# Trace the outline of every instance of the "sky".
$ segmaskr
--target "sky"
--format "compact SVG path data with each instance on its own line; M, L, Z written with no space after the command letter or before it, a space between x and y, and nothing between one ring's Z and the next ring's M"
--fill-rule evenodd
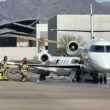
M7 1L5 0L0 0L0 2L3 1Z
M110 0L95 0L98 2L110 2Z

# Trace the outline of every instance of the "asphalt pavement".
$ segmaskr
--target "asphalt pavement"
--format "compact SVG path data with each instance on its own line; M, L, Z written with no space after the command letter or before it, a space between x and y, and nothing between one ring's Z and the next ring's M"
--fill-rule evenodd
M38 80L35 80L34 77L37 78L39 78L37 76L31 77L33 76L28 77L33 79L31 80L33 81L29 80L26 82L20 82L20 78L16 78L16 80L10 79L12 80L6 81L0 81L0 110L110 110L110 86L109 84L105 85L96 84L76 83L72 83L71 81L64 79L66 78L61 78L57 80L57 78L48 80L45 82L38 82Z

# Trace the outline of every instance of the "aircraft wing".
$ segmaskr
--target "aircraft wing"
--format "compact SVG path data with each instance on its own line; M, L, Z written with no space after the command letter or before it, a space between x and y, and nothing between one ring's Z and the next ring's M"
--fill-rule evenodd
M74 64L68 65L64 65L50 64L42 64L32 63L28 63L28 66L33 67L47 68L64 68L69 69L73 69L77 68L75 69L80 68L85 66L81 64ZM7 62L8 65L19 65L19 63L13 62Z
M30 66L34 67L47 68L64 68L69 69L73 69L77 68L75 69L83 67L83 65L79 64L65 65L61 65L53 64L55 65L51 64L53 65L49 64L27 64Z

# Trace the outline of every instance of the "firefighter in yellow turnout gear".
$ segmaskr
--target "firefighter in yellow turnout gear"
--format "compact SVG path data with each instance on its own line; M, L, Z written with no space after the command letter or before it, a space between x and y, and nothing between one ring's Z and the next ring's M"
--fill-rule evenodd
M27 58L24 58L20 64L19 67L20 72L21 70L21 76L22 74L21 78L21 81L24 82L26 81L27 74L28 68L27 62Z
M0 64L0 80L8 80L7 67L7 56L4 56L4 58L2 62Z

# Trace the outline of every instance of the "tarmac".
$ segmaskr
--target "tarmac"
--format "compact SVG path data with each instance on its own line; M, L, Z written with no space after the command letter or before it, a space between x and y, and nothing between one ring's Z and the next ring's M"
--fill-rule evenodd
M18 80L0 81L0 110L110 110L110 86L109 84L105 86L105 85L94 84L76 83L72 83L63 79L61 80L52 80L52 79L45 82L39 82L35 81L21 82Z

